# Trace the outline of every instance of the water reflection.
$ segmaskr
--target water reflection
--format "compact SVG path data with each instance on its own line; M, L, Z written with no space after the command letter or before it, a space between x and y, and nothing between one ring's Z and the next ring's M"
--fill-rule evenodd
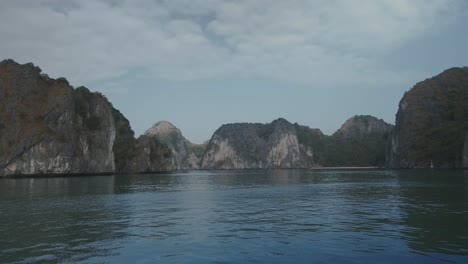
M468 221L468 171L341 171L273 170L266 171L194 171L185 173L63 178L17 179L0 179L0 256L3 262L47 262L102 263L153 262L172 263L282 263L286 262L307 263L312 259L318 262L360 262L364 260L382 263L407 262L436 263L440 261L468 262L468 231L465 226Z
M345 183L351 181L354 183L361 182L384 182L391 178L395 178L395 172L377 171L355 171L351 172L347 171L320 171L298 170L291 169L289 170L260 170L216 171L192 171L183 173L165 174L149 174L120 176L116 177L116 193L121 193L153 191L176 191L213 190L263 187L297 185L304 184Z
M83 261L91 257L112 255L119 250L115 245L105 242L114 240L125 236L125 227L128 223L127 206L123 200L114 198L105 194L113 194L115 177L91 177L87 178L51 178L29 179L5 179L0 181L1 200L0 205L0 247L1 263L21 261L27 263L44 262Z
M409 172L403 171L399 178L400 185L402 186L402 199L401 208L404 213L404 222L405 228L402 232L410 248L421 253L430 253L464 255L468 255L468 229L465 227L468 222L468 171L428 171Z
M73 196L99 194L112 194L114 191L115 176L101 176L97 177L71 177L29 178L10 178L0 179L0 192L2 198L17 198L22 200L26 197L33 198L39 198L45 196Z

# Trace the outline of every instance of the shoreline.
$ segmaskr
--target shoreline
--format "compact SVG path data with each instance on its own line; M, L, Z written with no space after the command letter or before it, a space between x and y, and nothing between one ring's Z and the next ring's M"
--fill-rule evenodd
M192 171L210 171L214 172L219 171L239 171L260 170L264 171L273 170L309 170L314 171L351 170L468 170L468 168L398 168L390 168L370 166L361 166L357 167L349 166L343 167L323 167L301 168L254 168L232 169L192 169L168 171L140 172L130 172L126 173L122 172L112 172L90 173L74 173L40 174L20 174L0 175L0 179L10 179L33 178L43 178L66 177L79 177L102 176L111 176L128 175L132 174L135 175L158 174L163 174L186 173Z
M389 169L384 167L366 166L356 166L358 167L350 166L345 166L343 167L317 167L309 168L309 170L386 170Z

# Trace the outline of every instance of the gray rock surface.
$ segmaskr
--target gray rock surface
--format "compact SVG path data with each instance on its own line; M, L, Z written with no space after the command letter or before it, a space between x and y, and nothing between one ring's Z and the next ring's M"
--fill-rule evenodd
M383 166L385 162L385 138L391 131L393 126L381 120L371 116L354 116L346 121L338 131L331 136L324 135L319 129L312 129L308 127L290 123L282 117L268 124L248 123L227 124L221 127L215 132L210 141L202 161L202 169L242 169L265 168L307 168L321 166Z
M158 141L157 139L143 135L138 138L132 151L125 161L122 171L126 173L139 173L162 172L177 170L176 161L170 148L166 145Z
M361 140L366 137L374 133L387 133L392 131L393 126L387 123L381 119L378 119L375 117L367 115L357 115L352 117L345 121L345 122L338 131L333 134L337 136L349 139L354 139Z
M171 151L175 161L175 169L199 169L200 167L201 160L206 148L206 144L196 144L192 143L183 136L180 130L168 121L161 121L156 123L147 130L144 134L146 136L155 138L169 147Z
M41 174L104 173L113 172L115 168L114 162L113 147L115 136L115 128L110 106L105 98L99 93L92 93L84 87L73 89L64 78L55 80L42 73L40 69L32 64L21 65L11 60L0 61L0 150L0 175L35 174Z
M116 172L121 173L140 173L157 172L172 171L178 169L175 157L167 145L152 137L142 136L137 139L134 136L134 132L131 128L128 120L117 110L113 108L113 114L116 126L116 137L113 150L114 150L116 168Z
M14 175L61 174L83 174L141 172L157 172L174 170L176 164L168 147L154 138L142 137L136 139L128 121L102 94L90 91L84 87L73 89L64 78L51 79L31 63L22 65L10 60L0 61L0 176Z
M313 158L313 150L308 146L300 144L298 138L294 125L284 119L280 118L268 124L248 123L229 124L221 126L213 135L208 145L202 161L202 168L207 169L239 169L262 168L306 168L315 166Z

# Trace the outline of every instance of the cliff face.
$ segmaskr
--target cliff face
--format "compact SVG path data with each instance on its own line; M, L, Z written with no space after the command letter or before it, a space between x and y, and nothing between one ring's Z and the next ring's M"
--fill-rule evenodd
M69 174L90 174L97 173L167 171L175 169L175 163L168 147L156 139L143 137L136 139L127 119L100 93L93 93L84 87L73 89L64 78L51 79L32 64L21 65L11 60L0 61L0 175Z
M284 119L279 119L267 124L251 124L245 123L224 125L215 132L209 143L202 161L202 168L209 169L234 169L257 168L306 168L320 166L383 166L385 162L385 138L391 131L393 126L381 120L371 116L354 116L346 121L340 129L331 136L324 135L319 129L312 129L308 127L290 123Z
M202 161L202 168L211 169L235 169L258 168L303 168L315 166L313 159L313 152L311 148L299 143L298 136L294 125L283 119L279 119L267 124L253 124L245 123L224 125L215 132L210 141Z
M128 119L118 110L112 107L112 115L114 119L116 134L114 143L113 148L115 164L115 171L122 173L127 171L129 164L129 160L133 158L136 154L136 150L137 140L135 139L134 132L131 128Z
M388 141L387 154L387 166L393 168L429 167L432 160L435 167L463 167L464 157L463 151L468 125L468 67L463 68L454 68L447 70L440 74L417 84L401 98L396 119L395 129Z
M121 173L138 173L155 172L172 171L177 169L177 164L175 158L168 147L166 145L155 138L145 136L141 136L137 140L134 136L134 132L131 128L128 120L117 110L113 107L113 116L115 121L116 131L116 136L113 149L114 153L116 168L116 172Z
M90 92L84 87L73 89L64 78L54 80L41 73L40 69L31 64L21 65L11 60L0 61L0 150L0 175L29 174L35 174L102 173L115 171L114 162L113 145L115 137L115 128L110 106L102 95Z
M170 149L174 158L175 168L178 169L199 169L200 167L201 160L206 148L206 144L196 144L192 143L184 137L179 129L169 122L165 121L162 121L155 124L144 133L146 136L154 138L167 145Z
M128 153L122 165L121 171L128 173L138 173L161 172L177 170L176 161L169 147L154 138L146 136L140 136L136 141L136 143Z

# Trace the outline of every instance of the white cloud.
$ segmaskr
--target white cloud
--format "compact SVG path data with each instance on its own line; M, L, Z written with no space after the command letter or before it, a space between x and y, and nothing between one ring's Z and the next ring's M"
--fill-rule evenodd
M333 1L325 0L256 1L248 0L231 1L225 0L173 0L153 1L149 0L91 1L74 0L70 1L48 0L28 1L6 0L0 2L0 58L13 58L22 62L34 62L53 76L66 76L74 84L113 79L136 69L143 69L156 78L176 80L189 80L244 76L257 76L302 82L313 85L338 85L350 80L355 82L368 84L384 82L405 78L404 74L385 70L380 63L380 59L410 40L444 27L449 18L457 18L457 1L439 0L367 0L357 1L337 0Z

